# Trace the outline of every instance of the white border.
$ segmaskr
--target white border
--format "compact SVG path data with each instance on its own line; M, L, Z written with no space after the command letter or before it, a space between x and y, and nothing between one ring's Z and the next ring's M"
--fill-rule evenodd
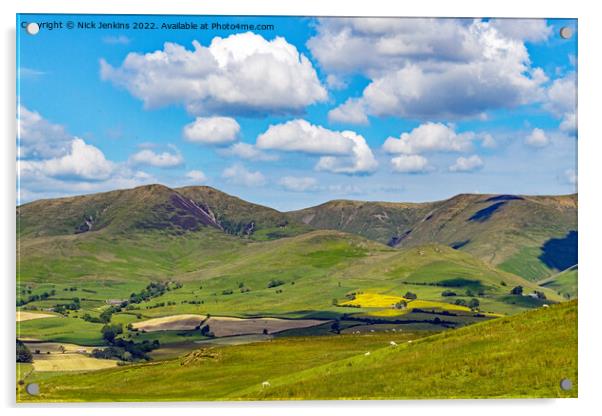
M380 0L309 0L294 2L279 0L216 0L203 2L188 0L86 0L78 2L71 0L23 0L1 5L2 35L2 97L0 109L4 131L1 153L2 201L1 205L2 233L0 255L4 272L0 278L4 282L2 314L2 373L0 377L2 404L8 415L107 415L107 406L113 415L127 414L164 415L167 409L176 408L183 414L197 414L200 407L204 413L215 415L238 413L248 415L305 415L310 411L316 414L339 413L364 416L367 411L373 414L468 415L544 414L548 415L591 414L602 408L600 388L601 352L600 298L602 294L602 275L600 271L602 196L600 161L602 137L600 126L601 109L598 103L602 94L599 78L602 74L599 43L602 38L602 23L600 13L596 13L595 2L560 1L530 2L523 0L506 0L494 2L463 0L427 0L399 2ZM580 298L579 311L579 400L518 400L359 402L198 403L180 404L169 403L137 405L119 404L28 406L16 406L14 402L14 339L15 213L15 16L17 12L43 13L172 14L324 15L389 16L522 17L570 17L579 19L579 203Z

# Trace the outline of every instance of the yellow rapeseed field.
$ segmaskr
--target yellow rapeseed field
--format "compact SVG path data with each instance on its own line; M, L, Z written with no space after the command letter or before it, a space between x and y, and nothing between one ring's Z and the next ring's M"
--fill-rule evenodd
M415 299L417 300L408 300L401 296L379 294L377 293L364 293L356 295L355 299L341 303L341 305L358 306L365 308L387 308L373 313L371 315L380 316L397 316L402 315L414 309L418 309L458 311L470 312L470 308L464 306L452 304L444 302ZM394 309L393 306L403 300L407 302L407 307L404 309Z
M386 295L375 293L361 293L363 294L358 294L354 300L351 300L341 303L341 305L360 306L366 308L378 308L391 307L398 302L403 300L408 301L401 296Z

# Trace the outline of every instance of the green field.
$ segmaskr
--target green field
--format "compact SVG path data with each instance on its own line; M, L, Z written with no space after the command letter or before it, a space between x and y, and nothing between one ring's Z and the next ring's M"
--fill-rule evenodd
M156 363L129 366L91 373L42 375L32 374L25 381L40 383L42 393L37 397L28 396L19 388L18 401L125 401L303 399L396 399L526 397L577 397L577 303L573 301L426 337L413 333L381 333L322 337L288 338L251 344L201 349L179 358ZM573 390L567 392L560 390L559 383L562 378L570 378L574 384ZM390 346L392 340L398 345ZM161 383L151 382L160 379Z

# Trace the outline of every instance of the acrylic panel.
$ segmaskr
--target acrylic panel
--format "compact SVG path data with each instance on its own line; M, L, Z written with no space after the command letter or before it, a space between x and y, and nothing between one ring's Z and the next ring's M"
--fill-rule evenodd
M577 397L577 19L415 18L19 14L17 18L17 161L16 392L18 402L131 401L137 402L182 401L510 398Z

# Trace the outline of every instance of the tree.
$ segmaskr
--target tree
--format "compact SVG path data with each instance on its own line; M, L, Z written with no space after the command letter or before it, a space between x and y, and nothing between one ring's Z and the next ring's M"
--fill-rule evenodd
M415 293L408 291L404 296L404 298L411 300L413 300L417 299L417 295Z
M331 331L335 333L340 334L340 322L337 320L336 320L332 323L331 327Z
M465 293L467 295L465 296L472 297L474 296L474 294L470 288L468 289L467 289Z
M467 304L465 300L463 299L456 299L454 303L457 305L463 306L467 306Z
M269 329L265 328L264 327L263 332L264 335L268 335L268 330Z
M209 325L206 325L202 327L200 331L202 336L212 337L214 336L213 332L210 331L210 329Z
M58 348L61 353L64 354L66 352L66 348L61 344Z
M400 300L399 302L395 303L394 308L397 309L403 309L407 308L407 302L404 300Z
M335 298L332 299L332 304L333 306L337 306L338 304L338 300Z
M519 286L514 287L510 292L510 294L515 295L522 296L523 294L523 287L519 285Z
M457 295L457 294L451 290L445 290L440 294L444 297L458 296Z
M110 343L114 343L115 341L116 336L121 334L123 333L123 329L122 324L107 324L102 327L101 332L103 337L106 341Z
M269 281L267 287L270 288L276 287L284 284L285 282L281 280L277 279L274 279Z
M23 363L31 363L33 360L33 356L31 352L27 346L24 343L17 339L16 342L16 362Z
M468 302L468 307L472 310L477 310L480 305L479 299L473 298Z

